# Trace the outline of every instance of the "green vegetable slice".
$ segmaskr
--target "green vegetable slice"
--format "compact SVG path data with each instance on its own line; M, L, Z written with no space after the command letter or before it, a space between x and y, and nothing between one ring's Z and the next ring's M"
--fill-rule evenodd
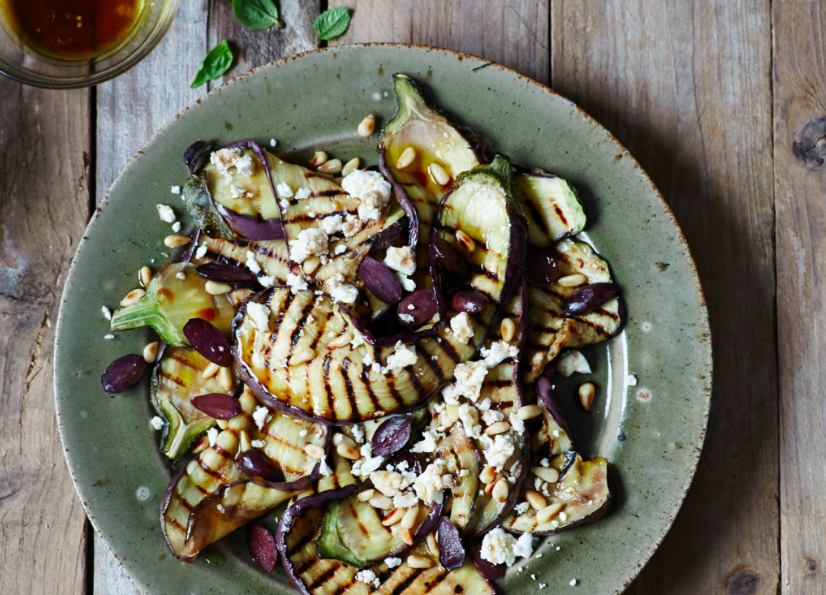
M316 33L319 41L333 39L342 35L347 31L351 20L351 13L349 8L339 6L325 11L318 15L313 24L313 28Z
M586 218L584 210L576 190L568 181L538 169L517 173L515 177L516 186L524 198L529 225L529 241L533 244L543 247L569 236L577 234L585 228Z
M231 66L233 59L233 55L226 40L224 40L207 53L207 54L201 63L197 74L191 85L191 88L196 88L211 80L213 80L223 75Z

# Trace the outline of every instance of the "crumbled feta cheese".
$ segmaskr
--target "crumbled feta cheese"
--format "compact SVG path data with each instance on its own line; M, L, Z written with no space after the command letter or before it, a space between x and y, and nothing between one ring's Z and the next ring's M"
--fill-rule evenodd
M269 142L270 146L274 148L275 147L277 146L277 140L273 138L271 138Z
M485 364L491 369L506 359L517 357L519 352L518 347L510 344L504 341L497 341L491 344L490 348L482 347L481 353L484 358Z
M301 437L305 437L308 435L308 431L307 429L303 429L299 432L299 436Z
M463 344L467 344L473 335L473 330L469 316L466 312L462 312L450 319L450 326L457 340Z
M343 277L339 274L330 282L329 291L330 296L337 302L340 302L346 304L352 304L357 300L359 293L358 289L354 285L343 283Z
M359 218L352 215L348 215L344 220L342 224L342 231L345 237L348 238L353 236L359 232L363 228L363 224Z
M375 588L377 588L380 586L381 582L374 571L368 569L364 569L356 573L355 578L359 581L371 585Z
M513 547L513 552L516 557L524 557L526 558L531 556L533 552L533 539L532 535L528 533L523 533L516 541Z
M254 164L251 155L247 154L236 159L235 163L236 173L246 176L252 176L254 169Z
M332 474L332 469L330 468L325 457L325 458L322 458L319 464L319 472L321 476L326 477Z
M239 198L254 198L254 193L242 187L231 185L230 190L232 198L238 199Z
M163 419L158 416L154 416L150 421L151 426L156 430L160 430L164 428L164 423Z
M334 255L338 255L342 254L347 251L347 247L345 243L340 243L338 244L337 244L334 250Z
M256 425L259 429L262 429L267 420L269 415L269 411L266 407L260 406L254 410L252 416L254 421Z
M467 435L472 438L480 438L482 429L479 423L479 414L475 407L467 403L462 403L459 407L459 418Z
M360 444L364 442L365 436L365 430L363 424L356 424L351 427L352 436L355 441Z
M538 586L540 590L541 589L545 589L547 587L547 583L544 583L540 582Z
M111 320L112 318L112 314L110 309L106 306L101 306L101 310L103 317L107 320Z
M252 439L251 444L254 448L261 449L265 447L266 445L266 441L264 440L253 440Z
M500 527L497 527L485 534L482 542L481 551L481 558L495 564L500 564L504 563L510 567L515 561L516 557L513 550L516 539L511 535L507 533Z
M639 383L635 375L628 375L626 379L626 383L630 386L635 386Z
M578 583L578 579L574 578L569 583L570 586L576 586ZM557 549L559 549L558 547Z
M525 430L525 422L514 412L509 413L509 422L512 429L516 432L522 434Z
M412 275L416 270L416 261L415 254L409 246L399 248L391 246L387 248L386 255L383 262L390 268L394 270L402 273L408 276Z
M180 280L185 280L186 278L186 277L185 273L181 271L175 274L175 277Z
M252 301L248 301L246 307L246 311L255 327L261 331L269 331L269 319L270 309L263 304Z
M487 409L482 415L482 419L484 423L488 426L493 424L504 419L504 414L497 410L491 409Z
M560 357L557 366L557 371L564 376L569 377L574 373L591 374L591 368L585 356L579 350L571 350Z
M398 316L401 321L408 324L412 324L414 322L415 318L411 315L403 313L399 313Z
M291 187L287 183L282 181L277 184L276 189L277 196L281 199L287 199L293 197L293 192Z
M513 510L517 515L521 515L525 513L531 505L527 502L521 502L515 506Z
M295 274L291 273L287 273L286 278L286 283L290 288L292 293L295 294L303 290L307 290L308 286L307 282L301 277Z
M210 447L214 447L219 433L218 429L214 427L207 429L207 436Z
M103 338L107 340L111 340L115 339L115 335L111 333L105 334Z
M405 291L410 292L414 291L416 288L416 283L411 279L407 276L401 273L397 272L396 275Z
M458 397L463 396L474 402L479 398L482 385L487 374L487 368L484 361L473 361L459 364L454 368L454 379L452 383L445 387L443 391L443 397L448 404L453 404L458 403Z
M498 470L502 468L514 452L514 445L509 434L498 434L489 443L483 451L483 454L490 465ZM487 441L483 440L483 443Z
M303 187L297 190L294 197L298 200L304 200L309 198L312 196L312 192L309 188Z
M418 356L415 349L403 344L401 341L397 341L394 347L394 351L387 359L387 368L390 370L399 370L411 365L414 365L418 360Z
M170 191L173 195L180 195L181 193L181 186L177 185L172 185Z
M261 265L257 262L255 253L248 250L246 253L246 266L252 273L257 275L262 272Z
M290 252L290 258L297 263L301 263L311 256L318 255L326 255L328 251L328 236L322 229L316 228L308 228L300 231L297 237L289 242Z
M358 209L359 219L364 220L378 219L381 215L381 211L389 200L392 192L392 187L379 172L362 170L355 170L342 179L341 187L349 194L360 199L360 204Z
M195 253L195 257L199 259L203 258L206 254L208 250L208 246L204 243L198 247Z
M400 473L393 471L374 471L369 476L373 483L374 487L386 496L393 497L398 494L404 488L404 479Z
M163 222L172 223L176 220L176 216L174 211L169 205L163 204L155 204L160 218Z
M394 508L409 508L417 504L418 500L417 496L411 492L403 492L398 494L393 497L393 504Z
M277 279L273 276L259 276L258 281L262 286L267 287L273 287L276 283Z
M433 453L437 446L437 438L432 430L424 430L421 436L421 440L411 447L411 452L416 453Z
M452 476L445 473L445 464L443 459L437 459L428 465L427 467L415 481L413 485L413 489L420 500L427 504L435 502L441 502L443 498L443 492L445 488L452 487Z
M181 222L179 221L175 221L172 225L171 227L172 231L176 233L181 231Z
M386 566L390 569L400 566L402 564L402 560L400 558L394 557L389 557L384 560Z
M214 165L220 174L224 176L227 180L232 180L232 175L229 171L229 168L234 167L238 159L241 155L241 150L238 148L224 148L211 153L210 158L210 163Z

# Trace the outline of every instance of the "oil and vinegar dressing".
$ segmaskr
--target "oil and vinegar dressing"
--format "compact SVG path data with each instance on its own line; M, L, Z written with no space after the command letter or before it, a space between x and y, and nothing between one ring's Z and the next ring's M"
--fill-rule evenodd
M10 27L30 49L52 58L64 60L85 60L97 57L119 45L128 35L141 16L144 0L0 0L4 15Z

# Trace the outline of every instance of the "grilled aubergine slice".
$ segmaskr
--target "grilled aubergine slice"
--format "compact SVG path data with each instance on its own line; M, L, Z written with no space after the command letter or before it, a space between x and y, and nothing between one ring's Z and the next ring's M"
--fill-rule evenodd
M528 218L529 240L532 244L543 247L580 232L585 228L586 216L575 187L565 180L540 169L521 170L515 177L516 186L524 198Z

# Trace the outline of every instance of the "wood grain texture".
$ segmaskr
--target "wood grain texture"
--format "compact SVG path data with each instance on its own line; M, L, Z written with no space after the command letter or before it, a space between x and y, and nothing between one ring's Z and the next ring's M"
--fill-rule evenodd
M774 143L777 252L779 376L780 397L781 530L782 594L826 594L823 565L826 561L826 442L826 402L823 398L823 388L826 384L824 320L826 316L826 167L823 160L826 155L826 8L822 3L793 1L773 3L774 55Z
M577 102L620 138L654 180L680 221L696 260L708 301L714 346L715 386L707 438L700 468L685 505L663 545L629 592L640 594L776 594L778 587L778 532L777 391L774 300L773 199L771 136L771 33L768 1L662 2L651 0L555 0L552 7L552 67L554 88Z
M64 92L35 90L4 79L0 81L0 188L0 329L0 443L0 593L37 593L74 594L83 592L85 577L86 530L84 513L64 463L53 399L53 354L54 328L67 268L89 217L89 90Z
M336 44L359 42L402 42L436 46L472 54L503 64L543 83L549 82L549 0L462 0L446 2L434 2L427 0L332 0L330 6L343 5L353 9L353 18L348 32L336 40Z

